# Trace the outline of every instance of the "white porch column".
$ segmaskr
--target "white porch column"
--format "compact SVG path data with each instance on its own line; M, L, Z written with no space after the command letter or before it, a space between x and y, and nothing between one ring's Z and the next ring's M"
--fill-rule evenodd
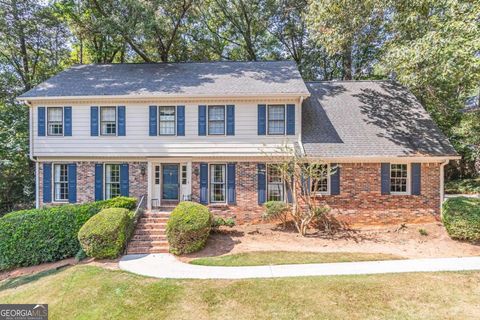
M152 188L152 184L153 178L152 180L153 173L153 169L152 162L150 161L148 161L147 171L148 177L148 188L147 186L148 193L147 200L148 198L147 205L147 209L150 210L152 209L152 201L153 195Z

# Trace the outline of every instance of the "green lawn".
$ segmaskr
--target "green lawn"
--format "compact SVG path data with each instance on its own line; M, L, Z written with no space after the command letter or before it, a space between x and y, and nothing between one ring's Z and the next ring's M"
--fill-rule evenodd
M390 254L372 253L364 253L338 252L326 253L304 252L272 251L259 251L257 252L252 252L235 254L213 257L198 258L189 262L192 264L214 266L250 266L269 265L292 264L317 263L343 262L360 261L370 261L387 260L402 259L402 257Z
M445 183L445 192L448 194L476 194L480 193L480 176L479 178L469 179L465 179L449 181Z
M429 273L359 276L308 277L300 278L240 280L164 280L147 278L120 271L113 271L91 266L81 265L58 271L50 272L21 281L0 281L0 303L49 303L50 319L270 319L464 319L477 318L480 312L480 272Z

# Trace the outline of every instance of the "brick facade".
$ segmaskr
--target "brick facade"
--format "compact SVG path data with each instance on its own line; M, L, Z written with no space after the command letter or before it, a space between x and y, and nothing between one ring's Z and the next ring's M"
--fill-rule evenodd
M440 163L426 163L421 165L421 195L417 196L411 195L381 195L381 163L345 163L340 165L340 195L327 195L319 197L319 201L326 204L332 208L331 213L337 220L350 226L432 222L439 219L440 211ZM260 220L263 208L257 204L257 163L248 162L238 162L236 172L236 194L237 202L236 206L228 205L209 205L213 213L227 217L234 217L238 223L253 222ZM199 201L200 188L199 183L199 163L192 163L192 196L194 201Z
M362 225L370 225L429 222L438 220L440 212L440 163L426 163L421 165L421 195L381 195L380 163L345 163L340 165L340 194L322 196L318 199L332 208L331 214L338 220L351 226ZM260 220L263 209L258 203L257 187L258 183L257 174L257 162L236 162L236 205L209 205L212 213L226 217L234 217L237 223L256 222ZM77 162L77 199L79 203L94 201L94 182L95 162ZM147 162L129 162L130 187L130 196L140 197L147 194L148 174L142 175L142 167L147 168ZM200 192L199 179L200 163L194 162L192 166L192 200L198 202ZM40 204L43 205L42 180L42 165L40 165L39 179L40 183L39 194Z
M95 197L95 166L96 162L76 162L77 166L77 203L82 203L94 201ZM141 174L141 169L143 165L147 169L147 162L129 162L129 192L131 196L139 198L143 195L147 196L148 177L146 171L144 175ZM39 175L39 200L40 206L44 206L43 199L43 164L40 163L38 175Z

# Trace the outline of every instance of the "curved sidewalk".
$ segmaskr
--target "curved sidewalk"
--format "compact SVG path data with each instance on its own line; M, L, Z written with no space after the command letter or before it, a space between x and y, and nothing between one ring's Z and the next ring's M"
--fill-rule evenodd
M263 278L339 275L349 275L418 272L453 271L480 270L480 257L442 258L378 261L308 264L234 267L200 266L181 262L170 254L151 254L147 255L125 255L119 262L120 269L141 275L159 278L194 279L238 279Z

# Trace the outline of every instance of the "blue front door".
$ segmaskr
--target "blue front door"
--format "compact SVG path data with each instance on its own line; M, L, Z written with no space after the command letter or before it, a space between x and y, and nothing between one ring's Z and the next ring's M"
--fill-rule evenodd
M162 199L167 200L179 200L179 175L178 177L179 166L176 164L163 164L162 167Z

